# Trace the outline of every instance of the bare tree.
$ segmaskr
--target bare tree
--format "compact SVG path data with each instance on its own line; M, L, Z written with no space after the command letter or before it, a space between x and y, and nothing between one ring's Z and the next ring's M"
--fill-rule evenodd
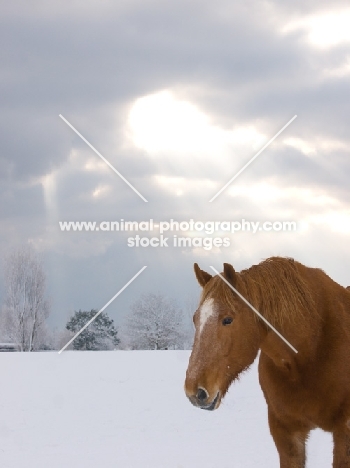
M26 246L12 252L7 258L5 262L5 302L2 313L2 323L4 331L8 338L20 346L21 351L31 351L39 349L42 345L47 335L46 320L50 311L50 306L48 301L45 297L45 287L46 279L42 264L36 255L32 248Z
M127 316L124 328L123 347L128 347L134 349L152 349L154 350L183 348L185 337L183 318L182 312L172 300L168 299L160 294L154 294L150 293L142 296L132 305L130 314Z

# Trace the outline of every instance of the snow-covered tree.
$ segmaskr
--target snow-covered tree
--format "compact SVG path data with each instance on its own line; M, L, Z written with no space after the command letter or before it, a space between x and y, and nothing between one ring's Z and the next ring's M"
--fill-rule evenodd
M185 332L182 311L178 308L173 300L167 298L160 294L155 294L151 293L142 296L132 304L130 314L127 316L124 328L124 337L123 342L127 343L128 347L132 349L148 349L152 350L171 349L183 349L185 338Z
M115 349L119 342L117 335L117 331L114 326L114 322L104 311L96 317L96 318L72 343L74 350L108 350ZM93 309L90 311L77 311L71 318L66 325L66 329L75 334L83 328L99 311Z
M14 251L8 256L5 262L5 301L2 309L1 322L3 334L7 336L10 340L18 345L22 351L31 351L45 348L48 332L46 325L46 319L48 318L50 310L50 305L45 295L46 278L42 264L31 247L25 246Z

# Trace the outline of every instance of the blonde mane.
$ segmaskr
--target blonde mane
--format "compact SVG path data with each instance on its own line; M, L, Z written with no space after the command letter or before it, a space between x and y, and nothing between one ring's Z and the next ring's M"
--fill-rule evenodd
M236 289L274 326L282 326L287 321L295 322L307 313L316 313L315 304L310 287L300 274L297 262L289 258L273 257L236 274L237 280ZM204 287L201 299L201 303L208 298L214 298L231 310L235 310L237 306L237 296L222 280L219 276L215 276Z

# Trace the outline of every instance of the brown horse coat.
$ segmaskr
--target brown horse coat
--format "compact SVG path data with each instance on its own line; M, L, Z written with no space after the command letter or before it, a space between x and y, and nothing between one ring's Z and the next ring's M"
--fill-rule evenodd
M259 380L268 406L269 426L280 456L280 468L303 468L305 464L305 444L310 430L317 427L333 433L334 443L334 468L350 468L350 292L335 282L320 269L309 268L291 259L274 257L237 274L231 265L225 263L222 275L298 350L298 354L293 351L243 303L218 275L213 277L195 265L196 277L203 289L199 306L194 316L196 332L192 351L186 376L185 389L187 396L194 405L208 410L217 409L232 381L253 362L260 348L259 369Z

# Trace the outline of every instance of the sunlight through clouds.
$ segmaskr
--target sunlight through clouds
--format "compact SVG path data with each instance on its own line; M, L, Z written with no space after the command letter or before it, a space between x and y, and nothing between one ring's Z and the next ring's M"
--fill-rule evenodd
M342 43L350 42L350 9L343 9L345 10L332 11L306 16L300 19L292 21L282 28L282 33L288 34L288 33L300 30L305 30L307 33L308 39L311 45L321 48L327 48L336 46Z
M209 117L190 102L177 99L173 93L167 90L137 99L130 111L128 119L129 135L134 145L146 151L154 157L162 153L184 155L201 153L215 157L219 154L231 152L241 147L256 148L265 141L266 137L258 132L253 126L236 128L231 131L219 127L212 124Z
M332 211L324 213L321 215L311 217L312 222L318 225L324 225L328 227L331 231L346 234L350 233L350 210L340 210L338 211Z
M284 196L284 190L272 184L264 183L257 183L259 184L248 185L244 185L236 184L228 189L228 193L233 197L238 197L236 196L251 198L249 199L263 201L276 200Z
M305 139L294 137L289 137L283 140L283 144L291 147L299 151L308 157L317 157L318 154L323 152L342 151L347 151L349 146L340 140L326 138L317 136L313 136L309 141Z
M301 151L301 152L307 156L314 155L316 154L316 148L312 145L310 144L306 141L300 138L291 137L284 140L283 143L296 149Z
M108 196L111 192L111 186L106 184L105 185L101 185L101 184L96 187L92 193L92 197L95 198L103 198Z
M153 177L154 182L164 190L177 196L181 196L185 194L192 194L196 191L213 191L217 185L209 179L197 179L189 177L174 177L158 174Z
M42 185L45 204L46 209L48 213L55 213L55 215L57 211L56 188L56 180L55 173L53 172L42 177L40 181Z
M156 94L150 95L137 99L130 112L129 119L133 140L136 146L142 148L151 153L156 153L170 148L176 151L192 151L198 149L203 139L203 129L207 129L209 126L208 118L189 102L176 100L169 91L163 91Z
M328 68L324 70L323 75L326 78L336 78L340 79L350 75L350 56L348 56L344 62L344 63L337 67Z
M300 208L300 201L306 207L327 207L335 209L339 208L339 203L337 199L330 196L323 191L318 190L305 187L285 187L272 183L262 182L262 183L242 185L236 184L227 190L231 197L243 196L249 199L259 201L277 201L285 203L286 200L293 200L298 202L298 203L295 215L297 215ZM282 204L280 208L284 208Z

